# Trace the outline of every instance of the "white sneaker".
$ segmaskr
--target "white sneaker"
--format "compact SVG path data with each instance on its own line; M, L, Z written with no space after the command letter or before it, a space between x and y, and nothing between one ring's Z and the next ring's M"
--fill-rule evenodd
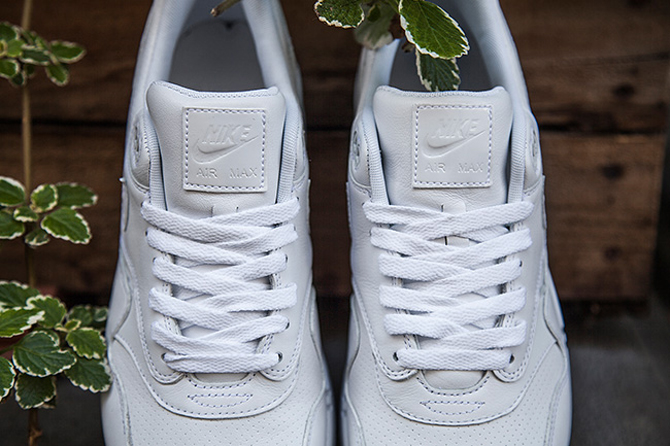
M114 377L113 386L102 402L106 446L232 445L331 445L333 436L332 399L321 350L311 273L311 246L308 227L308 171L304 145L299 74L278 0L245 0L215 20L208 13L218 0L156 0L150 13L141 45L130 111L125 161L119 262L115 279L108 323L109 360Z
M352 241L353 300L349 350L342 409L344 445L565 446L570 442L571 394L568 356L561 311L547 263L543 178L536 121L532 115L515 49L499 5L492 0L437 1L463 25L472 47L469 55L459 62L463 82L461 92L426 93L417 78L413 54L403 54L397 41L376 51L363 50L357 83L357 114L352 133L348 187Z

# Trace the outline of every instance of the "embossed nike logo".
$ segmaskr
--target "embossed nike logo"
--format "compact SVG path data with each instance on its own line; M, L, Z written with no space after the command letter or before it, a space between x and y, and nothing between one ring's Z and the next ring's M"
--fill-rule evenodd
M212 162L233 152L238 150L256 139L258 135L251 135L252 125L246 125L230 124L216 125L211 124L207 127L203 136L196 139L194 157L197 162Z
M481 134L485 133L486 129L480 129L480 123L478 119L469 119L444 119L440 120L441 125L426 136L426 144L431 150L425 150L424 155L428 157L436 157L444 155L467 144Z

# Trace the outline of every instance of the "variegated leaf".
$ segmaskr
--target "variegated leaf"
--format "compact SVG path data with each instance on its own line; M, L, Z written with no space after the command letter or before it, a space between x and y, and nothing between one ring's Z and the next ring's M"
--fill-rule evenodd
M55 398L56 394L56 384L55 377L36 377L23 374L19 374L16 383L16 387L15 398L17 402L22 409L27 409L43 407Z
M108 366L104 360L100 360L88 359L79 357L74 365L64 373L73 384L83 389L94 393L107 391L111 384L111 375Z
M41 221L41 227L52 236L66 240L76 244L85 244L89 242L91 238L90 229L85 219L78 213L74 210L69 208L59 208L48 215Z
M44 312L37 309L13 308L0 309L0 338L10 338L24 333L31 328L43 318Z
M43 377L57 374L71 367L76 361L74 354L68 351L64 351L60 350L59 343L46 333L39 331L35 331L28 334L19 341L14 348L13 360L14 364L19 371L29 374L33 376Z
M54 209L58 202L58 193L56 187L50 184L43 184L34 189L30 197L32 205L36 212L43 213Z
M0 281L0 308L22 308L26 306L29 298L37 296L40 294L38 290L17 282L12 282Z

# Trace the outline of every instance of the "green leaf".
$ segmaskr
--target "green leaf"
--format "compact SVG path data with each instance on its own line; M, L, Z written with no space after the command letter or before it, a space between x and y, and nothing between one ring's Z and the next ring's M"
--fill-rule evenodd
M25 200L25 190L23 185L15 179L7 177L0 176L0 206L16 206L22 204Z
M69 68L65 65L59 63L55 63L46 67L46 72L47 76L54 84L58 86L62 86L66 85L69 81Z
M39 291L26 285L21 284L17 282L12 282L0 281L0 308L22 308L26 306L29 298L39 296Z
M418 72L422 83L428 91L442 91L457 90L460 84L459 69L455 59L440 59L415 51Z
M35 297L28 298L27 304L28 308L34 308L43 311L44 315L39 324L43 327L48 328L54 328L56 325L61 323L67 311L65 305L56 298L49 296L39 296Z
M7 22L0 22L0 40L8 41L19 38L19 32L17 27Z
M94 307L92 310L92 314L93 320L91 325L95 328L104 328L107 319L108 313L108 307Z
M10 80L10 82L13 86L17 87L21 87L25 85L27 80L27 76L23 73L25 72L20 72ZM24 65L25 68L28 65Z
M365 19L356 29L354 33L357 41L366 48L373 49L379 48L388 44L393 40L393 36L389 29L397 13L394 7L386 3L379 3L372 6L367 12Z
M17 379L16 386L15 398L20 407L24 409L43 407L56 397L56 384L55 377L47 377L43 378L31 376L24 374L20 374Z
M48 52L44 49L32 45L28 45L23 47L22 53L19 57L20 61L24 63L41 66L46 66L52 63L51 59Z
M0 357L0 400L4 399L9 393L13 387L15 381L16 373L14 367L10 361L4 357Z
M59 61L63 63L74 63L82 59L85 55L86 51L82 46L72 42L60 41L52 41L50 45L50 50L53 56Z
M36 309L12 308L8 308L0 310L0 338L10 338L22 334L31 328L35 324L41 320L45 313Z
M10 240L22 235L25 229L25 227L23 223L15 220L11 213L4 211L0 211L0 239L6 239Z
M7 42L7 56L13 58L18 58L21 54L25 43L19 39L15 39Z
M35 376L43 377L57 374L71 367L76 361L76 357L70 351L60 351L59 342L54 340L50 335L40 331L36 331L28 334L19 341L14 348L13 359L14 364L19 371Z
M19 73L20 69L20 65L16 60L12 59L0 59L0 76L7 79L11 79Z
M30 197L32 205L36 212L43 213L51 210L58 204L58 195L56 187L50 184L43 184L34 189Z
M81 325L85 327L92 325L93 321L93 310L91 306L87 305L77 305L72 307L68 314L67 319L69 321L77 320L81 322Z
M111 375L105 362L101 360L94 360L82 358L77 358L76 364L64 372L73 384L83 389L94 393L107 391L111 384Z
M56 185L58 196L58 206L63 207L67 207L75 209L91 206L96 204L98 197L91 189L83 185L72 183L61 183Z
M36 70L34 65L24 65L23 68L23 75L25 79L32 78L35 74Z
M75 320L69 320L63 327L65 331L71 331L75 330L81 326L82 322L79 320L73 319Z
M424 0L400 0L399 9L401 20L401 25L405 30L408 41L414 44L422 54L428 54L436 58L449 59L465 55L469 49L468 41L458 23L440 7Z
M46 244L51 240L47 232L40 228L36 228L24 236L24 242L32 248L36 248L42 246Z
M39 219L39 215L28 206L22 206L14 210L13 217L16 221L25 222L34 222Z
M59 208L44 218L41 223L41 227L52 236L66 240L76 244L85 244L89 242L91 238L90 228L84 218L74 210L69 208Z
M77 355L90 359L100 359L104 356L106 348L106 343L100 332L92 328L79 328L68 333L66 337L66 341L73 349Z
M314 4L314 9L320 21L324 22L331 26L335 26L345 28L353 28L358 26L364 19L364 11L361 5L361 0L319 0Z

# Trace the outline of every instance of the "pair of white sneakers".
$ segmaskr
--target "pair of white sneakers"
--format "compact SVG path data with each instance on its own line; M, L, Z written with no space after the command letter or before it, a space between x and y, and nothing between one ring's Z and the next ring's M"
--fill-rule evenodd
M103 421L106 446L234 445L333 445L335 437L334 403L321 347L312 278L308 215L308 168L303 133L300 76L278 0L244 0L216 20L207 15L218 0L155 0L145 29L133 87L124 166L120 248L107 329L113 385L103 399ZM547 265L543 181L538 135L513 43L497 0L439 1L465 28L473 49L461 62L463 92L420 93L412 56L403 55L396 42L375 51L363 50L356 88L356 117L352 130L348 186L354 291L347 366L341 405L342 438L345 445L562 446L569 444L571 413L569 362L559 304Z

